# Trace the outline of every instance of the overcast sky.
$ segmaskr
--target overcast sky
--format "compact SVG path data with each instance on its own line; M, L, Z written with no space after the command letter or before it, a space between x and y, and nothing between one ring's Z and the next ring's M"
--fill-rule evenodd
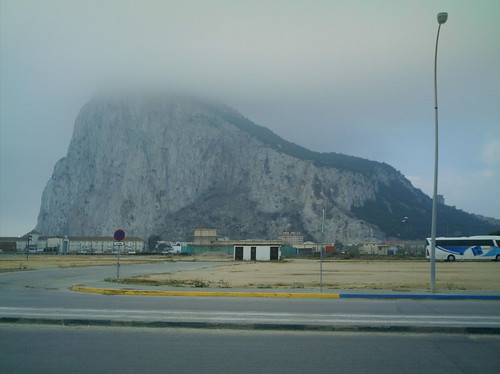
M153 84L215 98L233 107L255 123L265 126L284 138L315 151L344 153L387 163L395 167L427 194L432 194L434 146L434 107L433 70L438 11L448 11L449 19L441 28L438 58L438 79L440 147L439 193L444 195L446 203L469 212L500 218L500 0L353 0L305 1L99 0L0 0L0 70L0 142L0 236L20 236L34 228L40 206L42 191L51 176L55 162L66 155L78 111L98 90L124 82L146 85Z

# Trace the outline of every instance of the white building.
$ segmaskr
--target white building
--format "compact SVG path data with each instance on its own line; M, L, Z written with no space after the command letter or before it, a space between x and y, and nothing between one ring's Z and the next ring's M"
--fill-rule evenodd
M360 254L375 255L382 255L387 256L389 251L390 246L388 245L384 245L376 243L361 243L363 244L359 244L358 248Z
M252 243L243 243L234 245L234 261L266 261L277 260L281 259L281 246L279 242L263 243Z
M70 254L103 254L116 253L119 249L121 253L136 253L144 251L146 245L143 239L136 237L127 237L119 246L113 237L80 237L74 236L64 237L49 237L40 235L38 232L33 231L23 237L17 238L0 238L0 247L4 252L9 251L15 251L22 254L28 250L32 252Z
M119 251L122 253L132 253L143 252L145 249L145 242L143 239L136 237L126 237L118 246L118 242L112 237L69 237L65 238L60 238L59 253L99 254L106 254L115 253Z

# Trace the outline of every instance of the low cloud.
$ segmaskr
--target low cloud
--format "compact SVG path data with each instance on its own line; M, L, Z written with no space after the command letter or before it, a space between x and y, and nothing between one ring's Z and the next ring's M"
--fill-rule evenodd
M469 212L495 218L499 218L500 206L500 199L497 198L500 184L500 139L492 139L485 142L480 152L482 160L484 164L482 169L474 172L464 173L452 168L446 168L439 172L438 181L438 194L443 195L447 204ZM425 193L432 197L433 185L433 177L411 176L407 176L414 186L421 189ZM490 197L490 201L485 202L486 197Z
M500 139L494 139L486 142L483 147L481 154L481 157L485 164L489 166L492 170L492 172L498 172L500 169Z

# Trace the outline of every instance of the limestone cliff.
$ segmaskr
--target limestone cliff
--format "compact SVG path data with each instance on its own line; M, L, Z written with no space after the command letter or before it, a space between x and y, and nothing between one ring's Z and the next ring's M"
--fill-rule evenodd
M147 237L155 233L172 240L189 238L195 228L216 228L223 235L233 238L276 238L281 231L298 231L306 234L306 239L330 242L337 240L344 242L380 240L387 236L424 236L429 227L430 199L412 186L404 176L388 165L338 154L320 154L286 141L265 128L254 124L232 109L220 104L174 95L143 96L94 97L79 113L66 157L57 162L53 174L44 191L36 230L48 235L110 235L118 228L124 229L128 235ZM412 216L411 226L403 227L400 220L404 216ZM321 228L323 208L326 217L322 234Z

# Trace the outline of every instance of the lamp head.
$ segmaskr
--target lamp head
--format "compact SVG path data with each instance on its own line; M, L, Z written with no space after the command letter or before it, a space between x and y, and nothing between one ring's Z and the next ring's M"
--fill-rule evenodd
M438 12L437 19L439 24L443 24L447 21L448 15L448 13L446 12L440 12L439 14Z

